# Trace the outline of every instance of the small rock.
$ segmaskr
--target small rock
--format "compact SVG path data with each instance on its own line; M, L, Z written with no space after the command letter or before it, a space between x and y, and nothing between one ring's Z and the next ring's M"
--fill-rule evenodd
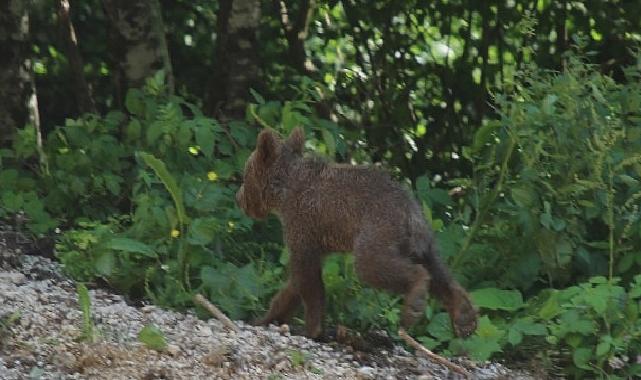
M67 351L59 351L54 354L52 359L53 363L60 367L68 369L75 367L76 363L76 357L71 353Z
M361 379L373 379L375 376L376 371L374 368L367 366L363 366L357 370L358 377Z
M275 371L281 372L287 370L288 370L291 368L291 364L289 360L282 360L278 362L277 362L273 367Z
M0 272L0 282L9 282L15 285L21 285L25 283L27 279L25 275L21 273L17 272Z
M25 367L30 367L36 364L36 360L32 353L27 352L29 351L22 350L18 350L11 354L9 361L16 363L18 363Z
M25 329L28 329L31 324L31 321L29 317L27 316L22 316L22 317L20 320L20 326Z
M287 335L287 337L290 333L290 330L289 325L285 324L281 324L279 328L279 332L283 335Z
M168 344L164 350L172 356L177 356L180 352L181 350L179 346L172 344Z
M202 359L203 363L209 366L216 367L221 366L228 358L230 352L230 348L227 346L220 346L208 353L208 354L204 355Z
M153 305L146 305L141 308L142 313L143 312L146 313L150 313L158 309L157 308L157 307Z
M209 326L205 325L206 326L198 326L197 329L196 334L201 337L206 337L204 338L211 337L213 334L211 329Z

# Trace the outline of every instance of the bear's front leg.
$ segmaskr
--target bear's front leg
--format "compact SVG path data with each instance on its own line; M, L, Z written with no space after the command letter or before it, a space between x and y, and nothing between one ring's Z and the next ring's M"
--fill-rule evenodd
M322 332L322 327L325 297L322 276L322 264L320 255L305 251L297 250L291 254L289 266L290 273L288 283L272 298L269 311L263 317L254 323L261 325L287 323L291 319L302 301L304 307L305 335L314 339L319 338Z
M316 252L308 250L297 249L290 247L291 254L290 261L290 276L292 285L297 291L303 303L304 308L305 330L307 336L314 339L319 338L322 332L322 327L324 311L325 295L325 291L322 276L322 264L321 255Z

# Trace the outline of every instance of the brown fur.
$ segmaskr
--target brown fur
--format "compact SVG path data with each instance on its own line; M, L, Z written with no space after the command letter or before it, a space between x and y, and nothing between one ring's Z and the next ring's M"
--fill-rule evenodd
M324 305L324 287L322 279L322 257L329 252L354 251L356 273L364 283L405 296L401 324L408 328L423 314L428 290L442 302L449 313L456 335L468 336L476 329L477 314L467 293L451 276L439 256L432 232L426 223L418 203L383 171L369 167L328 163L318 158L303 157L304 137L303 130L297 127L285 141L271 130L263 130L258 137L256 149L246 163L244 183L236 194L237 203L251 217L258 219L264 218L271 212L277 214L283 225L285 242L290 252L290 275L287 285L274 296L269 311L259 323L288 322L302 301L305 313L306 335L315 338L321 334Z

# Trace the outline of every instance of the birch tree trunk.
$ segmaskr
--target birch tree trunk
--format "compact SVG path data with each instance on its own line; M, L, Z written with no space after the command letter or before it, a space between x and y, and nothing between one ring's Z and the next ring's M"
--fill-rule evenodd
M174 82L161 13L160 3L156 0L103 0L104 8L111 22L113 40L112 44L114 60L119 72L117 85L121 99L128 88L140 87L145 83L145 79L152 75L158 70L164 69L166 77L166 82L170 92L174 92Z
M28 4L26 0L0 0L0 143L0 147L9 145L11 137L16 129L25 125L29 120L30 115L28 105L32 102L33 88L31 70L31 64L28 58L29 50L28 34L29 30Z
M256 36L261 16L261 2L257 0L220 0L217 18L217 36L215 54L215 69L209 86L207 104L207 109L210 114L222 115L226 118L242 118L250 94L249 90L258 78L259 69L257 52L259 48Z

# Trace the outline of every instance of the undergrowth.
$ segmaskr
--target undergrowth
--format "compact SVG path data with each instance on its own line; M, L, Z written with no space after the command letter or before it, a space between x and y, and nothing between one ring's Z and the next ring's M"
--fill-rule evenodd
M641 275L641 228L639 209L641 195L641 66L628 67L626 84L619 83L573 57L564 73L549 73L533 69L524 72L496 98L498 118L480 128L460 159L469 160L474 168L473 176L437 183L428 173L418 178L414 190L437 234L442 254L482 310L478 331L466 341L454 337L447 314L432 300L425 309L426 318L411 330L426 346L447 354L467 354L481 361L501 354L515 360L534 358L573 377L625 378L641 375ZM286 102L267 101L254 92L255 102L248 110L247 119L224 124L203 115L199 108L181 97L166 95L161 72L141 90L131 90L126 99L127 112L112 111L103 116L90 114L59 127L45 137L42 149L38 149L34 129L28 125L15 136L13 148L0 151L0 217L24 211L27 225L35 235L61 228L55 251L69 274L81 281L102 281L134 298L147 298L160 305L176 308L190 307L193 293L204 293L233 318L250 318L263 312L270 298L285 279L287 252L282 247L279 224L275 217L257 224L242 214L233 201L244 163L251 151L258 130L249 124L270 125L286 133L299 124L307 129L309 148L333 158L346 158L345 133L335 124L314 116L315 92L309 82L299 89L299 100ZM399 320L399 297L362 286L355 276L351 256L330 256L324 267L329 321L360 329L383 328L395 333ZM461 187L453 199L446 187ZM365 156L357 152L350 152L350 157Z

